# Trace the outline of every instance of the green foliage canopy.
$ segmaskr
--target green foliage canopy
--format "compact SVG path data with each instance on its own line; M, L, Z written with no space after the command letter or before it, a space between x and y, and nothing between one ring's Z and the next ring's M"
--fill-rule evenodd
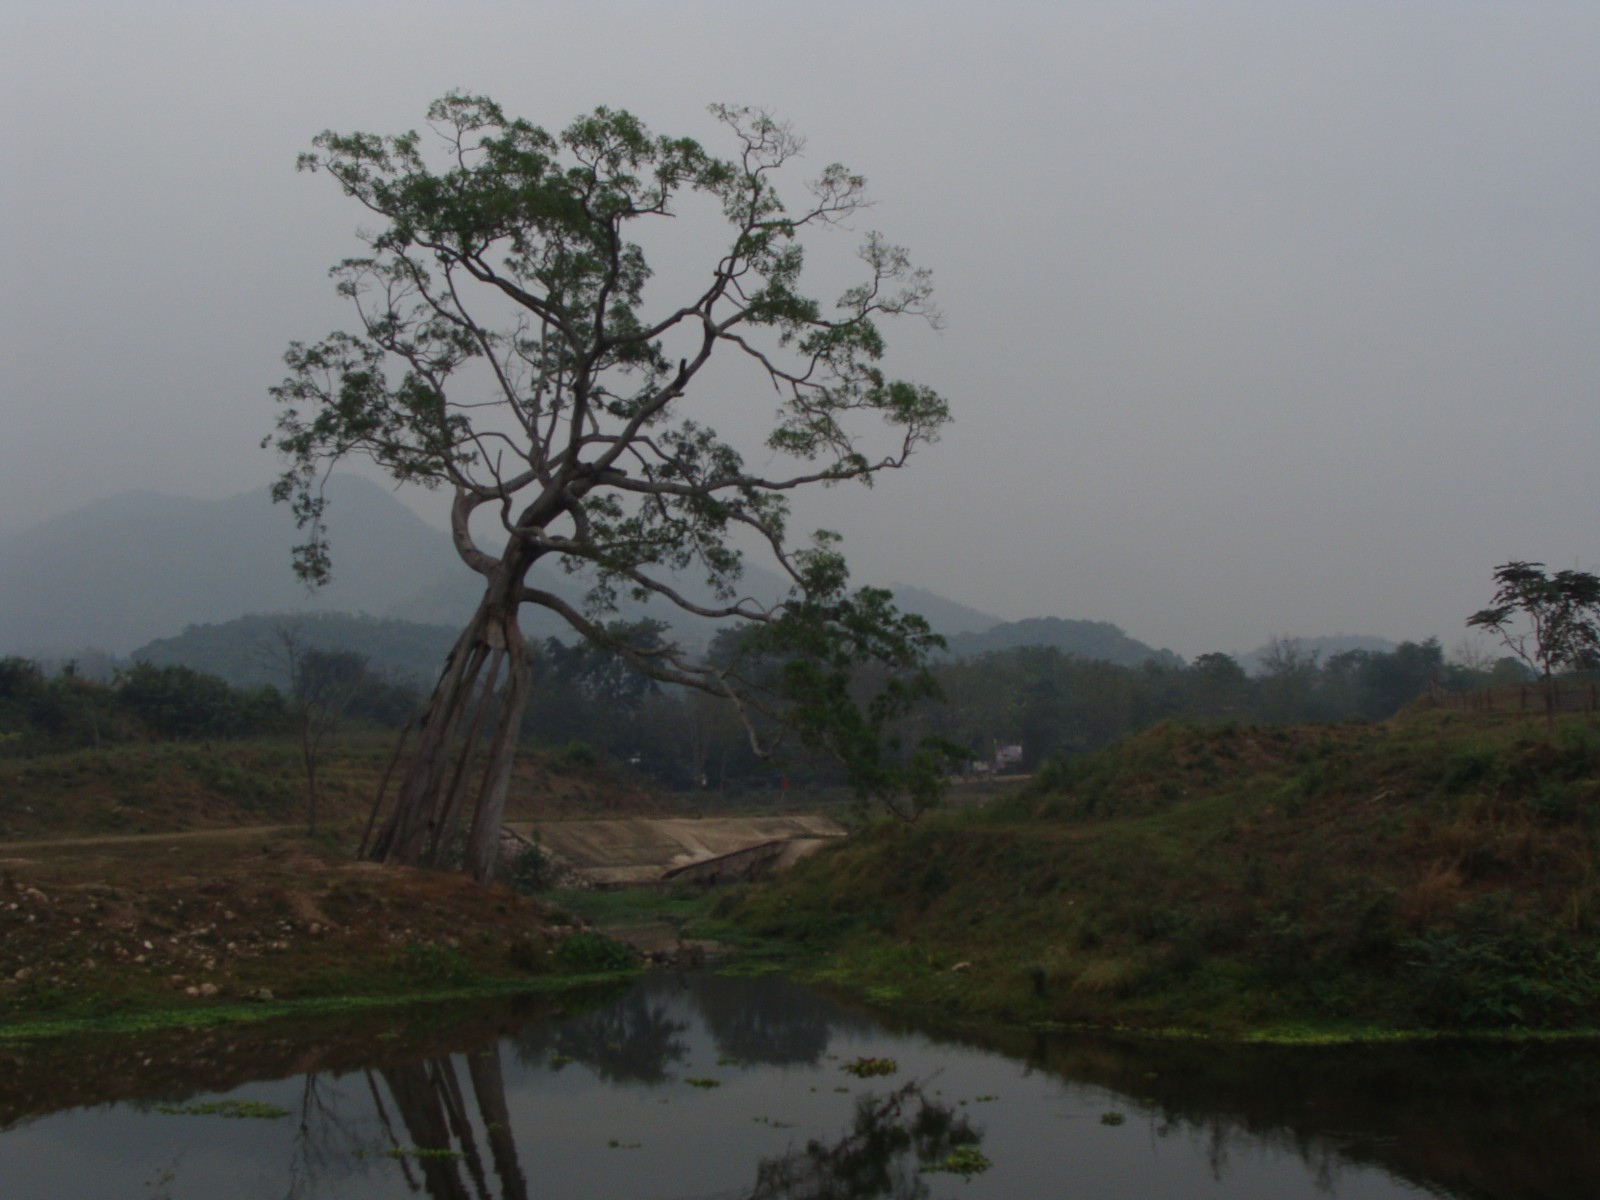
M714 106L735 151L720 159L691 139L654 135L630 113L599 108L555 134L507 114L490 98L451 93L429 107L430 136L321 133L300 168L330 176L378 221L365 253L333 268L337 290L353 304L360 328L288 348L276 434L266 439L289 463L274 492L308 532L295 566L313 584L331 573L321 485L332 465L352 455L373 461L399 482L450 489L455 550L486 581L485 606L465 637L485 654L517 639L504 622L522 603L542 606L647 677L728 697L748 713L801 712L807 735L864 764L853 743L926 681L921 659L936 640L922 621L896 613L881 594L853 593L835 541L823 533L802 549L790 547L788 493L803 487L870 481L936 439L949 411L936 391L885 372L883 321L907 315L937 322L930 277L882 235L869 232L859 244L857 280L826 304L802 287L808 247L865 209L865 180L837 164L824 167L798 200L778 185L803 145L788 127L760 110ZM624 591L698 616L764 627L800 663L765 694L744 678L662 642L647 645L618 635L606 620ZM841 657L889 664L890 681L874 711L846 719L804 665L840 667ZM654 279L645 244L674 220L689 225L689 238L720 222L721 233L698 278ZM731 390L765 430L759 441L722 438L696 409L702 395ZM792 587L775 605L738 594L744 552L753 545L772 556ZM547 556L594 582L583 607L525 583L529 567ZM684 571L702 575L714 599L696 603L675 582ZM714 353L745 373L706 375ZM456 698L437 692L437 712L457 712Z
M1515 561L1498 566L1493 574L1497 584L1493 605L1468 618L1467 625L1493 631L1528 666L1547 678L1556 667L1580 669L1600 666L1600 575L1574 570L1563 570L1547 576L1543 563ZM1519 618L1527 627L1519 632L1516 627Z

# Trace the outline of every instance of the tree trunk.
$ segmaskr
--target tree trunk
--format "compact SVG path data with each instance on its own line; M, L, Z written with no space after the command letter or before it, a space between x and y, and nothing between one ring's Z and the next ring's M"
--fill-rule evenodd
M1547 662L1544 673L1544 685L1547 733L1550 737L1554 737L1556 711L1558 706L1558 684Z
M503 1200L528 1200L527 1182L521 1168L512 1131L514 1127L506 1097L498 1045L494 1043L486 1050L468 1054L467 1061L469 1077L486 1133L492 1159L500 1183Z
M464 869L480 882L490 882L498 862L501 830L515 750L530 689L531 671L526 649L518 632L515 652L508 651L508 678L502 694L498 723L488 751L489 758L484 769L477 803L467 841Z
M528 563L519 569L497 569L478 609L453 648L418 726L418 743L398 789L395 806L373 840L366 856L375 861L434 867L448 866L453 856L455 835L464 816L466 796L475 796L462 866L477 882L491 882L497 864L499 836L514 755L532 677L527 648L516 619L519 604L515 597ZM504 684L496 688L503 670Z
M412 1063L379 1069L403 1121L412 1147L418 1150L435 1152L415 1155L415 1161L421 1166L427 1195L438 1200L472 1200L472 1195L461 1177L458 1163L468 1148L452 1153L452 1114L448 1111L449 1095L443 1082L445 1074L452 1069L448 1059Z

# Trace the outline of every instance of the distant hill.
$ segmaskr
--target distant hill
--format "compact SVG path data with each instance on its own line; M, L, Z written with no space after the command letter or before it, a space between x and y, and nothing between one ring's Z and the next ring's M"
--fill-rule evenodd
M393 671L431 676L449 643L437 630L458 630L469 618L480 595L480 579L461 564L447 534L424 521L382 485L355 475L335 475L328 483L328 515L334 572L331 584L312 593L291 572L291 548L300 538L287 509L272 504L266 487L212 501L139 491L113 496L0 539L0 653L40 658L83 657L89 649L193 666L238 682L261 682L247 658L258 657L259 624L321 614L306 627L310 643L358 650ZM1180 663L1176 655L1137 642L1112 623L1044 617L1009 623L914 585L897 583L890 589L901 610L918 613L950 641L950 653L968 657L992 650L1037 644L1119 664ZM682 614L661 600L644 606L625 600L617 617L662 619L691 653L708 646L717 626ZM747 566L739 593L766 605L787 592L784 577L754 561ZM584 578L539 565L529 581L579 606L588 585ZM530 639L572 636L559 616L529 606L522 623ZM686 572L675 584L691 601L714 602L705 584ZM356 613L382 619L371 625L351 624Z
M351 647L387 664L387 655L365 648L372 629L347 627L333 617L358 613L415 625L458 628L468 620L481 593L481 581L460 563L447 534L425 522L381 485L359 476L335 475L328 484L328 510L334 574L331 584L312 594L292 574L290 549L300 538L287 509L273 505L265 487L218 500L202 500L139 490L113 496L0 539L0 655L19 654L39 659L90 658L90 649L123 658L134 651L157 662L181 652L185 666L211 660L217 672L240 682L250 677L246 651L226 646L242 632L233 623L245 614L280 613L270 621L323 613L331 644L359 632ZM900 606L927 616L935 629L948 634L986 628L998 620L919 588L895 585ZM648 616L670 623L681 643L692 650L707 646L716 629L659 601L643 606L625 600L620 619ZM785 579L758 563L750 563L739 592L767 605L787 592ZM581 606L586 579L540 565L529 577L533 584ZM522 617L530 638L571 637L563 620L545 610L528 607ZM677 585L693 601L711 603L709 588L686 573Z
M1281 637L1235 658L1247 673L1253 675L1262 673L1264 660L1272 651L1275 642L1291 644L1307 655L1316 654L1320 663L1336 655L1355 650L1377 653L1389 653L1397 649L1397 643L1386 639L1370 636L1337 634L1330 636L1299 638Z
M428 524L376 482L340 474L330 479L328 516L333 557L333 582L312 593L292 574L291 549L300 537L286 508L273 505L265 488L213 501L139 491L112 496L0 540L0 653L59 658L93 648L121 657L190 627L226 624L245 614L363 613L426 625L461 626L468 620L481 593L481 581L459 561L447 534ZM578 605L588 584L556 569L536 568L529 581ZM524 614L524 631L538 639L569 633L560 617L531 607ZM775 575L752 566L747 579L752 593L769 602L783 590ZM647 614L669 621L666 605L624 606L623 619ZM686 587L691 596L705 596L704 588Z
M129 658L159 665L180 665L219 676L235 686L270 684L282 688L288 684L281 631L288 631L303 647L357 652L397 680L431 687L461 628L339 613L291 613L272 615L250 615L222 623L192 625L174 637L156 639L134 650Z
M998 624L981 633L963 633L949 638L949 650L952 655L969 658L988 652L1035 646L1050 647L1085 658L1134 667L1150 660L1164 666L1180 667L1186 664L1182 658L1170 650L1153 648L1128 636L1117 626L1109 622L1043 617Z
M355 476L335 476L329 483L330 538L334 549L334 580L314 595L291 572L290 551L299 536L286 509L272 504L265 488L210 502L137 490L102 500L0 540L0 654L56 655L92 646L118 655L194 623L226 621L248 612L362 611L381 614L450 568L465 576L445 533L430 526L376 483Z
M903 611L918 614L925 618L935 632L949 638L962 634L982 633L1002 623L1001 618L957 603L924 588L897 582L890 586L896 606Z

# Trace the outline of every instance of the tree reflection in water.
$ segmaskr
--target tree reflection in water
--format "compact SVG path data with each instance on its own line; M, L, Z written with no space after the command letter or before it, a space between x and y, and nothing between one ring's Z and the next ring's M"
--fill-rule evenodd
M345 1094L335 1085L329 1086L328 1076L322 1071L309 1071L302 1078L297 1128L293 1143L294 1155L289 1168L289 1181L284 1200L315 1196L321 1179L347 1168L352 1150L365 1150L361 1128L368 1115L364 1112L348 1113L344 1108Z
M527 1028L515 1038L517 1062L525 1066L538 1066L555 1057L574 1060L591 1068L601 1079L610 1082L663 1083L668 1077L668 1065L682 1060L689 1049L680 1036L689 1027L687 1022L671 1018L668 1005L650 988L641 986L619 1001L557 1026L538 1025Z
M516 1146L498 1053L492 1049L465 1056L466 1070L474 1105L469 1106L454 1059L436 1058L364 1072L383 1137L379 1148L361 1148L364 1156L387 1153L396 1159L409 1191L437 1200L529 1200L529 1191ZM978 1145L983 1134L950 1106L928 1097L920 1083L914 1081L884 1095L858 1096L851 1126L836 1142L813 1139L802 1148L759 1161L752 1189L738 1193L740 1200L925 1200L931 1194L924 1169L945 1159L955 1148ZM326 1149L346 1131L331 1108L314 1100L316 1089L308 1076L307 1102L302 1111L303 1136ZM331 1161L332 1155L307 1156L305 1172L296 1171L288 1195L316 1194L313 1156ZM490 1178L481 1146L487 1143ZM391 1107L404 1130L396 1130Z
M684 987L693 994L705 1024L715 1040L720 1055L743 1062L775 1065L814 1064L822 1058L835 1032L867 1032L874 1026L865 1019L848 1015L822 997L775 977L730 981L708 976L687 977Z
M218 1162L257 1154L265 1194L280 1200L417 1195L439 1200L524 1200L533 1195L716 1195L722 1200L920 1200L954 1190L922 1172L982 1133L918 1085L858 1084L847 1097L827 1053L897 1056L907 1076L938 1070L945 1090L989 1101L997 1170L969 1189L988 1196L1032 1172L1035 1197L1065 1161L1113 1175L1125 1168L1131 1133L1141 1128L1139 1170L1163 1158L1151 1196L1238 1186L1265 1158L1304 1165L1302 1180L1278 1194L1348 1193L1355 1178L1375 1195L1403 1194L1371 1171L1432 1194L1516 1200L1592 1197L1600 1174L1600 1051L1588 1045L1418 1045L1330 1048L1232 1047L1061 1035L999 1040L1013 1067L963 1049L904 1039L784 982L659 975L592 1012L520 1025L499 1009L482 1017L434 1009L372 1023L363 1041L344 1025L312 1028L322 1039L305 1052L297 1026L204 1033L196 1083L182 1088L180 1035L105 1043L105 1057L76 1059L56 1043L11 1048L0 1085L7 1191L44 1195L43 1182L89 1163L140 1163L146 1199L213 1194ZM293 1077L241 1097L299 1109L296 1118L231 1123L220 1140L209 1122L165 1115L181 1102ZM1127 1111L1133 1129L1109 1138L1092 1118L1109 1107ZM704 1071L728 1087L698 1092L681 1077ZM557 1078L549 1067L555 1053L587 1065ZM996 1073L1031 1064L995 1097ZM101 1194L123 1194L127 1179L108 1181ZM89 1085L98 1076L109 1093L96 1100ZM591 998L563 997L565 1011Z
M1228 1180L1235 1160L1257 1157L1266 1146L1298 1157L1320 1190L1336 1195L1350 1169L1374 1167L1431 1194L1504 1200L1543 1200L1600 1195L1600 1095L1594 1087L1597 1060L1593 1043L1429 1043L1335 1047L1235 1047L1227 1051L1202 1043L1153 1043L1065 1035L1039 1038L1028 1058L1053 1075L1117 1092L1148 1114L1153 1137L1192 1141L1216 1181ZM1025 1053L1015 1042L1009 1052Z
M884 1096L858 1096L852 1127L839 1141L830 1144L812 1140L802 1149L759 1163L755 1185L746 1200L921 1200L931 1194L923 1169L939 1162L960 1146L975 1146L983 1136L949 1106L929 1099L914 1081Z
M711 975L656 975L642 980L635 990L620 1001L556 1026L532 1026L516 1037L517 1062L525 1066L543 1066L553 1058L573 1060L588 1066L606 1082L660 1084L670 1078L670 1066L685 1059L689 1048L682 1036L697 1017L714 1039L719 1056L744 1063L778 1065L815 1064L824 1056L832 1036L841 1031L866 1033L874 1027L868 1019L844 1013L829 1001L780 979L719 979Z
M398 1158L411 1191L421 1187L432 1200L459 1200L497 1195L503 1200L527 1200L528 1193L513 1135L497 1045L466 1055L467 1074L499 1191L491 1193L479 1143L453 1060L447 1057L378 1069L407 1133L408 1144L396 1138L371 1073L367 1073L377 1112L388 1133L393 1155Z
M712 978L657 976L618 1002L555 1025L533 1025L512 1041L518 1063L538 1067L558 1055L583 1063L605 1082L653 1085L668 1080L670 1068L687 1057L691 1013L674 1013L681 1004L696 1008L720 1053L753 1064L815 1063L823 1057L835 1027L871 1028L866 1019L845 1015L821 998L778 981L725 981ZM517 1150L498 1048L494 1045L460 1058L438 1057L366 1071L374 1111L384 1134L382 1147L366 1154L393 1153L411 1190L437 1200L466 1200L470 1197L527 1200L528 1188ZM920 1200L931 1194L923 1168L980 1139L981 1133L949 1106L929 1097L914 1081L889 1093L858 1096L850 1127L834 1142L815 1139L783 1155L759 1161L751 1190L737 1193L744 1200ZM319 1100L314 1082L308 1082L303 1122L336 1121L336 1114ZM465 1061L469 1100L457 1064Z

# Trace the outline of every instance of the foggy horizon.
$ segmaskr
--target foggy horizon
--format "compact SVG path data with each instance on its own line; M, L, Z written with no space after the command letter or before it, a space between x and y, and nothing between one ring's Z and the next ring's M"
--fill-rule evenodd
M0 344L7 434L0 442L0 538L133 487L210 499L267 486L282 468L257 442L272 429L284 348L353 323L325 271L358 251L363 213L323 175L296 174L294 161L321 129L394 133L423 126L427 103L453 88L483 94L552 131L599 104L633 111L656 133L692 135L717 155L730 150L704 109L713 101L766 106L807 139L806 176L837 160L865 175L877 204L856 226L881 229L933 272L945 328L889 327L892 369L945 395L956 420L941 441L870 491L845 487L798 501L793 529L839 528L857 583L915 585L1009 621L1038 615L1113 622L1141 641L1185 655L1248 651L1275 635L1464 640L1464 618L1490 600L1493 567L1516 558L1593 571L1600 561L1600 71L1600 9L1574 3L1518 8L1437 2L1326 7L1239 3L913 5L555 4L522 11L471 2L446 12L411 4L225 6L0 3L8 119L0 259L9 281ZM405 498L438 525L437 497ZM739 418L711 395L712 424Z

